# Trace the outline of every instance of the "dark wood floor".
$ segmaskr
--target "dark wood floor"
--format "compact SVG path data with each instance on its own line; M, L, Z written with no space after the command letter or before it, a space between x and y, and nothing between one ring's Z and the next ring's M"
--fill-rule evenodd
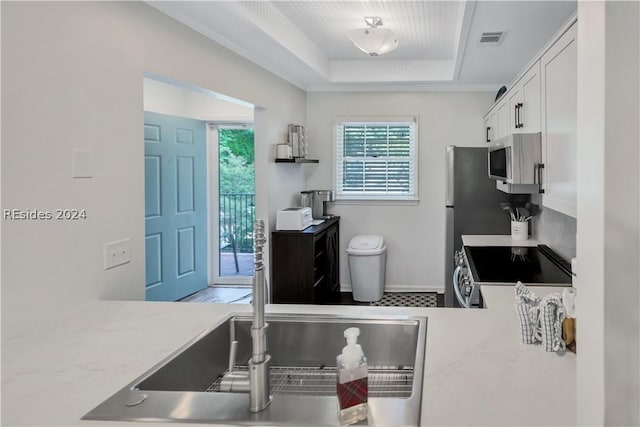
M225 303L240 304L251 304L252 289L248 286L213 286L204 289L196 293L179 300L181 302ZM369 305L369 302L362 302L354 301L352 293L348 292L341 292L339 298L330 304L351 305ZM437 293L437 303L438 307L444 307L444 295Z

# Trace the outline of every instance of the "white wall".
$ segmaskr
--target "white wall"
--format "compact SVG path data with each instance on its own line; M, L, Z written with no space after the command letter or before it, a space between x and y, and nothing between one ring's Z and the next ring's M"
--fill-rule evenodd
M253 122L254 118L253 106L227 101L217 98L215 93L207 93L203 90L199 91L179 86L179 83L171 84L145 77L143 81L144 99L144 111L148 111L182 117L187 117L205 121L224 122L235 122L248 123Z
M605 353L605 425L640 425L640 342L636 338L640 329L640 308L635 304L640 294L640 267L636 262L640 253L640 229L637 224L640 217L640 200L637 196L640 185L640 169L635 161L640 151L640 35L640 2L608 2L606 6L606 39L605 94L606 99L605 134L605 292L604 305L605 321L604 325ZM624 182L625 191L620 191L620 182Z
M563 257L569 260L576 257L576 241L577 219L551 209L542 205L542 195L533 194L531 198L532 203L537 204L540 208L540 213L531 219L531 232L533 237L547 245Z
M269 121L256 124L256 177L258 216L273 217L272 211L280 207L281 201L272 202L267 198L276 186L282 194L294 194L304 189L303 169L283 169L271 162L270 145L285 140L288 123L305 123L306 96L304 92L245 60L142 3L120 2L2 2L2 208L53 210L57 208L87 208L87 221L4 221L2 237L3 254L2 285L2 337L18 333L38 321L51 319L68 307L99 299L144 299L144 178L143 167L143 73L162 76L243 100L263 108ZM131 263L106 271L102 267L103 243L127 237L131 239ZM89 149L94 154L94 178L71 179L71 149Z
M321 160L316 168L309 170L308 189L334 189L333 166L333 124L336 116L373 115L417 116L419 141L419 205L370 205L334 204L329 212L341 216L340 253L340 275L343 288L349 288L350 279L345 251L350 239L356 234L379 234L384 236L388 246L387 277L387 289L424 291L431 290L444 291L445 229L445 149L446 145L471 146L484 146L482 117L490 106L495 94L483 92L468 93L456 92L372 93L355 92L351 93L309 93L307 97L307 131L309 143L310 157Z
M640 255L640 178L637 162L640 152L639 142L640 46L640 8L637 2L579 2L578 9L578 180L579 187L577 232L578 286L577 327L578 346L577 371L577 419L579 425L640 425L640 318L637 302L640 296L638 259Z

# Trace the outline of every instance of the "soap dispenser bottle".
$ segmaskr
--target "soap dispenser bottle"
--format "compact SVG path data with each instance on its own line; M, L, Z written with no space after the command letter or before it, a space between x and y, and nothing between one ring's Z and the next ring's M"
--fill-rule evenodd
M357 342L357 338L360 333L359 328L352 327L345 330L344 335L347 341L347 345L343 349L341 354L337 356L337 392L339 407L339 420L341 424L352 424L367 418L368 404L368 369L365 357L361 347Z

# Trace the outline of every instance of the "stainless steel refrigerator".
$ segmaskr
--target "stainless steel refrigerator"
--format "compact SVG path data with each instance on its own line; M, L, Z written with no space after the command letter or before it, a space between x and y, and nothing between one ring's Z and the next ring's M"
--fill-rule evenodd
M496 189L496 181L489 178L487 168L487 148L477 147L464 147L448 146L446 150L446 215L445 274L445 307L458 307L453 288L454 252L462 248L461 235L466 234L510 234L510 220L507 214L501 210L500 202L513 202L514 196L500 191Z

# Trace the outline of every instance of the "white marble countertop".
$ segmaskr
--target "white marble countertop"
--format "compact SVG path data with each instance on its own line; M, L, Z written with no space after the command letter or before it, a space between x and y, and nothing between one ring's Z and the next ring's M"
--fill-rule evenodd
M483 295L485 308L498 309L503 309L507 307L513 308L515 303L514 292L514 288L512 287L499 286L481 286L481 291ZM557 293L562 294L563 289L553 286L536 286L530 288L538 298L551 293Z
M2 425L151 425L146 423L80 421L84 414L201 332L212 327L229 314L250 311L250 305L98 301L61 315L28 334L2 337ZM485 287L488 310L471 310L440 308L405 308L354 306L317 306L269 305L267 313L395 314L428 316L426 363L423 388L421 425L576 425L575 395L575 355L547 353L538 346L521 344L514 310L512 288Z
M462 241L464 246L511 246L518 247L536 246L541 243L532 237L526 240L513 240L510 235L462 235Z

